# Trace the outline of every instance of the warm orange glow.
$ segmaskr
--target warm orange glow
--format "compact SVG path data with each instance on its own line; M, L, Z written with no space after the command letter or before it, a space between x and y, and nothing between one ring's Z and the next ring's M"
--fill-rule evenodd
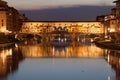
M10 31L6 30L5 26L4 28L1 28L1 32L8 33L12 33L12 31Z
M6 28L1 28L1 32L5 32L6 30Z
M115 32L115 29L111 28L109 31L111 32Z
M104 24L100 22L53 22L55 23L45 22L24 22L21 29L21 33L43 33L48 31L49 30L49 32L55 31L56 30L52 27L55 27L57 30L60 26L63 30L64 27L67 27L69 33L70 32L75 32L90 33L103 33L104 31L104 27L102 25ZM49 25L49 29L46 27L48 26L44 26L43 28L43 24L46 25L50 24ZM30 24L32 23L32 25ZM99 28L99 32L98 30Z
M7 50L7 56L11 56L12 54L12 49L8 49L10 50Z
M6 57L6 51L3 49L1 57L2 59L2 63L5 64L6 59L7 55Z
M28 47L24 46L20 46L20 47L22 51L22 53L26 53L24 55L24 57L64 57L62 58L67 57L65 58L70 57L88 57L97 58L102 56L103 54L103 50L99 48L96 48L98 47L91 45L93 46L79 46L74 48L74 46L62 47L59 48L55 47L48 47L50 48L41 46L37 47L38 46L34 47L36 46L26 46Z
M110 61L110 55L108 53L108 64Z
M18 46L19 45L15 43L15 47L17 48Z

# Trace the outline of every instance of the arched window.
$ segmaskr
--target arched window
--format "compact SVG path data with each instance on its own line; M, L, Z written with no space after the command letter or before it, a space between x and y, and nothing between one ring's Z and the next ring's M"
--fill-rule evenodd
M62 29L65 31L67 31L67 26L66 26Z
M54 26L53 29L55 32L57 30L56 26Z
M62 27L60 25L58 28L58 31L61 31L62 29Z

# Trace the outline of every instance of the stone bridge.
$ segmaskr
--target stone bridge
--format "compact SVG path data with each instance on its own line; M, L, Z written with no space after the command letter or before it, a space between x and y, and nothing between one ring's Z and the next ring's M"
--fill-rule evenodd
M79 36L84 35L88 35L93 34L97 35L105 33L104 32L104 26L102 22L91 21L83 22L72 21L70 22L66 21L62 22L63 21L59 22L55 21L48 22L50 21L42 22L35 21L31 22L23 22L22 27L20 33L21 34L29 34L41 36L44 40L53 40L53 38L57 37L55 36L64 37L68 37L73 39L71 40L76 40Z

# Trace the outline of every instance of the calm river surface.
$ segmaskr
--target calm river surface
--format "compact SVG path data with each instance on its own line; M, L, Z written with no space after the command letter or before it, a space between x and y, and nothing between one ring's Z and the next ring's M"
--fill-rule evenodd
M15 46L7 48L1 48L0 51L0 80L120 80L120 51L110 51L106 49L102 49L97 47L93 44L72 43L69 45L65 46L57 44L58 46L51 45L48 43L42 43L38 44L33 42L34 43L28 44L26 41L25 43L21 43L15 44Z

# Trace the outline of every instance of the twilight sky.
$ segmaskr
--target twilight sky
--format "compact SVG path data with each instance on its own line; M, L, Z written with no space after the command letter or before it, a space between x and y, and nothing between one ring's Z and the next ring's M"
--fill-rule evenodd
M38 9L49 8L53 7L51 8L56 7L67 7L71 6L82 5L83 6L84 5L88 5L88 6L92 5L97 6L107 6L114 5L112 2L116 0L23 0L25 1L17 0L4 0L7 1L10 6L13 6L20 10L23 9L21 10L25 9L24 10L28 9L26 10L31 9Z
M116 0L23 0L25 1L21 0L3 0L9 3L8 4L8 5L13 7L17 9L21 13L25 13L28 18L32 20L39 21L94 21L98 15L103 15L110 14L112 8L115 7L115 4L112 2Z

